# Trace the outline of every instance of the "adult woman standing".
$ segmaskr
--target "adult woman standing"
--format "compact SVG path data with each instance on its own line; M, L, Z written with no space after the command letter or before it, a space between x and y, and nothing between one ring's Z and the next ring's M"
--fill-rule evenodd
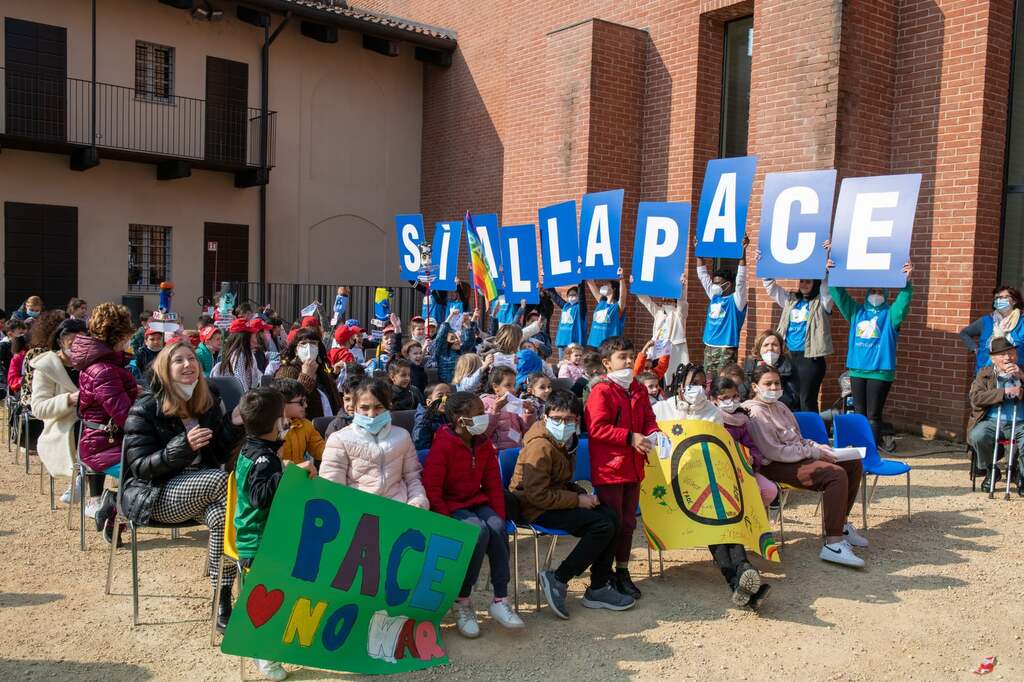
M1005 337L1017 347L1016 361L1020 363L1024 358L1024 321L1021 316L1021 311L1024 306L1020 292L1014 287L1000 286L993 289L993 311L975 320L960 331L960 337L966 347L976 353L975 374L983 368L991 363L990 349L993 339Z
M837 462L832 448L803 438L792 412L779 401L782 393L782 382L777 370L769 365L756 368L753 375L754 397L741 405L750 413L749 431L764 461L760 473L770 480L800 488L822 492L822 511L826 541L819 555L822 560L854 567L864 567L864 561L854 553L852 547L867 547L868 543L847 520L856 498L863 472L860 459Z
M246 320L239 318L231 322L228 329L228 336L221 353L219 362L214 365L210 372L210 377L235 377L241 384L243 393L256 386L262 374L259 368L252 348L253 340L253 327Z
M311 420L318 417L335 415L341 406L341 402L335 380L328 371L326 350L317 331L309 328L303 328L297 332L282 355L282 363L274 375L275 379L296 379L302 384L307 394L307 406L306 417Z
M40 459L51 476L70 476L77 446L76 411L79 397L78 384L78 372L71 367L70 348L76 337L86 331L86 325L79 320L69 319L60 323L51 333L47 351L37 355L30 362L33 373L30 405L33 415L44 423L37 447ZM99 500L94 500L85 508L86 516L94 516Z
M188 342L175 341L165 346L153 363L150 390L133 404L125 424L124 469L121 473L123 513L135 523L182 523L191 519L205 523L209 529L208 552L208 572L214 588L219 590L217 628L223 630L231 614L231 587L235 572L234 563L226 562L220 586L216 585L218 563L223 547L227 474L222 468L244 436L237 408L229 415L225 415L219 397L203 376L194 351Z
M830 324L833 302L828 286L827 275L821 280L800 278L797 290L788 292L773 279L767 278L762 280L767 293L783 309L776 331L788 350L798 391L795 405L789 405L793 410L813 412L819 412L818 395L827 368L825 358L834 352Z
M71 358L74 366L80 371L78 413L83 422L78 454L82 462L98 474L87 476L90 502L98 501L103 491L105 475L120 478L120 457L125 425L129 412L139 392L135 379L126 367L125 349L134 331L130 313L125 306L103 302L94 310L89 322L89 336L79 334L71 348ZM98 530L106 530L109 538L113 529L113 505L108 501L106 507L100 509L96 516Z
M754 354L745 360L743 369L748 379L752 377L754 370L760 366L769 365L777 369L782 379L783 391L781 402L793 411L798 411L802 410L801 403L800 378L794 364L790 359L782 334L776 331L766 331L759 336L753 346ZM817 412L817 389L814 393L814 408L806 410ZM818 380L820 388L820 376Z
M847 361L856 412L867 417L877 444L879 439L885 402L895 377L896 343L900 327L909 309L913 291L910 279L913 269L909 260L902 268L907 278L905 287L900 291L891 305L887 301L889 291L879 288L870 288L863 304L858 304L843 287L829 286L830 292L840 312L850 323ZM834 264L829 259L829 269Z

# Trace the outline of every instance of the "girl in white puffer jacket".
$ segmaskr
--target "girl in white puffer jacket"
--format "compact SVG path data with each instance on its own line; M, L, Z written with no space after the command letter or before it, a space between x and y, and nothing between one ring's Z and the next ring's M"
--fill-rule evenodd
M353 423L328 437L318 475L328 480L424 509L430 508L421 479L421 467L410 434L405 429L391 425L390 405L392 392L389 384L380 380L367 380L356 388Z

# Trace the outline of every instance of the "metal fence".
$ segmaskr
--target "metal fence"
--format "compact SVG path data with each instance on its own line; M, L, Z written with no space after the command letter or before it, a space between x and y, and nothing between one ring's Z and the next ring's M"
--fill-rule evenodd
M324 315L328 324L333 313L333 305L339 285L312 284L272 283L261 284L257 282L230 282L229 286L231 291L236 294L237 303L249 302L256 306L269 305L287 324L298 318L300 310L314 302L321 302ZM374 316L376 286L350 286L351 293L347 318L356 319L365 327ZM412 316L420 314L423 297L412 286L390 287L392 309L405 325Z
M172 95L161 97L130 87L97 82L95 92L96 146L107 149L198 161L233 168L258 167L260 163L260 141L262 112L259 108L210 103L202 99ZM0 67L3 105L0 109L0 132L10 137L43 143L92 146L93 86L90 80L57 77ZM276 142L276 112L270 111L268 117L268 167L273 167Z

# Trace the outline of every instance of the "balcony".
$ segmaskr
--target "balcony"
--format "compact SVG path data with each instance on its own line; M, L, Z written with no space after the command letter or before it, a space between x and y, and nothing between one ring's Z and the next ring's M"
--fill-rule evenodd
M160 180L187 176L192 168L235 173L237 186L261 185L261 143L262 113L260 109L179 96L156 97L129 87L96 82L94 107L92 81L73 78L59 78L0 67L0 96L4 102L0 110L0 145L10 148L70 154L73 168L83 170L95 164L88 161L93 135L92 116L95 107L95 145L98 157L156 164ZM276 131L276 112L268 112L267 168L273 168Z

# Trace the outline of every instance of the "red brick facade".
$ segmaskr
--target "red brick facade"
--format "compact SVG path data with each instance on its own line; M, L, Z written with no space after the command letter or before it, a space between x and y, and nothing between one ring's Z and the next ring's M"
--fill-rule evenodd
M912 248L916 297L900 338L897 376L886 418L915 430L962 435L967 413L965 397L974 362L957 340L958 330L988 307L997 272L1012 28L1012 0L858 0L849 3L836 0L667 0L616 3L542 0L526 5L509 1L440 3L423 0L366 0L358 4L457 30L460 47L449 70L429 66L425 77L422 188L422 207L427 223L471 210L499 212L504 224L535 223L538 207L602 189L626 188L621 261L629 268L637 201L691 201L695 212L707 159L717 157L724 21L753 14L754 36L748 152L760 156L748 231L756 241L764 173L836 167L841 177L916 172L924 174ZM773 324L779 313L754 279L744 344ZM699 359L705 300L690 263L687 286L691 312L688 329L692 353ZM836 378L844 363L847 327L837 314L832 327L837 347L825 386L827 400L836 397ZM650 327L646 312L631 304L627 332L640 342Z

